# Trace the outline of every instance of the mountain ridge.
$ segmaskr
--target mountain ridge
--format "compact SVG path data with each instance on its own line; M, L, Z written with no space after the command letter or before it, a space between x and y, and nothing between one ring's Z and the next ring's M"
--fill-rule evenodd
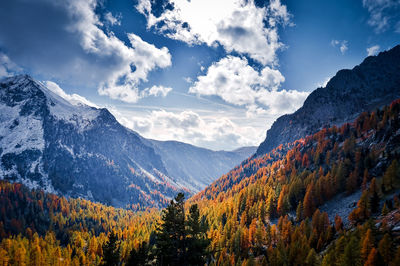
M203 181L189 169L178 176L171 176L165 164L166 159L161 157L159 146L163 143L152 144L137 133L121 125L106 108L100 109L81 104L75 106L26 74L0 80L0 175L2 179L19 181L31 187L39 187L51 192L57 192L66 196L80 197L120 207L130 206L134 208L150 206L155 207L164 206L179 190L190 194L202 189L213 177L217 178L220 173L210 172ZM236 154L234 160L226 161L227 156L217 158L211 162L222 161L226 171L243 160L243 154ZM202 148L191 146L193 154ZM188 164L188 160L181 160L176 165ZM165 152L176 149L176 145ZM181 144L185 147L189 144ZM216 152L207 151L212 154Z
M260 144L256 152L256 156L261 156L279 145L294 141L316 132L324 127L329 127L333 125L339 126L356 118L356 116L364 111L371 111L386 104L400 97L400 53L400 44L391 49L380 53L376 56L370 56L364 59L360 65L355 66L352 70L346 69L339 70L334 77L330 79L326 86L315 90L307 97L302 107L292 114L283 115L276 120L267 132L265 140Z

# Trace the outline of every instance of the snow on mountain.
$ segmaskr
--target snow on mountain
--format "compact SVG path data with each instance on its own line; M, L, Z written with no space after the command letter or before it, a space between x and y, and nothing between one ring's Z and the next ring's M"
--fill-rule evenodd
M200 190L251 154L250 153L216 152L177 142L160 142L144 139L135 132L124 127L115 119L107 109L100 109L76 102L71 103L42 84L25 75L14 76L0 81L0 178L23 183L31 187L38 187L67 196L80 197L122 207L130 206L134 208L150 206L162 206L180 191L191 194Z

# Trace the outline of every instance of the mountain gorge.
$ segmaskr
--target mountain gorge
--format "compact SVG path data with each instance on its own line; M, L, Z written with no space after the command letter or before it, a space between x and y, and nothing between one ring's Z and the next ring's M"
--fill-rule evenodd
M0 178L23 183L31 187L41 188L49 192L57 192L64 196L80 197L116 206L138 208L149 206L162 206L180 190L190 194L200 190L221 174L240 162L255 150L249 149L247 154L232 152L216 152L177 142L164 142L145 139L136 133L122 126L106 108L99 109L81 104L74 105L52 92L39 82L26 75L3 79L0 83L0 151L1 157ZM212 168L206 166L210 163L216 166Z
M294 113L282 116L278 118L267 132L266 139L261 143L256 152L257 156L261 156L275 148L281 144L289 143L314 133L325 127L329 127L334 125L339 126L347 122L351 122L361 113L365 111L372 111L377 108L389 104L394 100L400 97L400 53L400 45L381 53L376 56L369 56L359 65L350 70L346 69L338 71L336 75L330 79L326 86L322 88L318 88L309 95L301 108Z

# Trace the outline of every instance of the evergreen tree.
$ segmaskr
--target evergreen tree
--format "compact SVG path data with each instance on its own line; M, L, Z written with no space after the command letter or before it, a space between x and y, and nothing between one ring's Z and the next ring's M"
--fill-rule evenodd
M113 230L111 232L108 240L103 246L103 265L106 266L114 266L119 265L120 257L120 250L118 240L116 235Z
M305 264L308 266L315 266L319 265L319 260L317 256L317 254L313 248L309 250L309 252L306 259Z
M378 250L382 258L385 265L389 265L390 260L392 259L392 242L389 235L386 233L379 243L378 246Z
M303 219L303 205L301 201L298 204L296 211L296 221L299 222Z
M149 258L149 248L146 242L142 242L139 246L137 251L134 247L131 251L126 265L129 266L138 266L147 265Z
M343 257L342 265L351 266L361 265L360 250L358 239L354 236L351 236L349 241L346 246L344 250Z
M377 213L379 210L380 204L380 200L377 189L376 180L374 177L371 181L369 188L370 198L370 202L371 212L373 213Z
M195 204L190 207L189 211L189 215L187 219L187 248L188 246L187 255L187 263L190 265L204 265L206 261L207 250L208 244L209 246L210 241L207 237L206 232L207 234L208 225L204 217L200 221L200 215L199 210L197 204Z
M384 216L388 214L389 212L389 210L385 202L384 205L382 209L382 215L384 215Z
M371 229L368 229L362 243L361 250L361 256L363 260L363 261L367 261L371 252L374 247L374 241Z
M390 191L394 188L397 183L399 178L400 178L400 168L398 163L397 160L393 160L392 162L385 172L385 173L383 177L383 187L385 191L386 192Z
M157 260L160 265L185 265L186 246L186 242L184 204L184 197L183 193L179 193L162 212L161 224L159 226L156 233L156 254Z

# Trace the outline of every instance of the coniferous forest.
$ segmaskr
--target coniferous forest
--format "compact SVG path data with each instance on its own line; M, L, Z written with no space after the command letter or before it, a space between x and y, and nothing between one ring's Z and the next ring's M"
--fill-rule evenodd
M163 210L151 209L139 212L116 208L85 200L61 197L38 190L32 190L21 184L0 181L0 255L1 265L205 265L399 265L400 261L400 177L399 152L400 136L392 133L400 131L400 101L396 100L390 105L372 112L364 112L352 123L337 127L325 128L317 133L287 145L282 145L260 158L250 158L215 182L202 192L187 200L181 192ZM357 201L344 217L327 208L323 211L325 202L357 195Z

